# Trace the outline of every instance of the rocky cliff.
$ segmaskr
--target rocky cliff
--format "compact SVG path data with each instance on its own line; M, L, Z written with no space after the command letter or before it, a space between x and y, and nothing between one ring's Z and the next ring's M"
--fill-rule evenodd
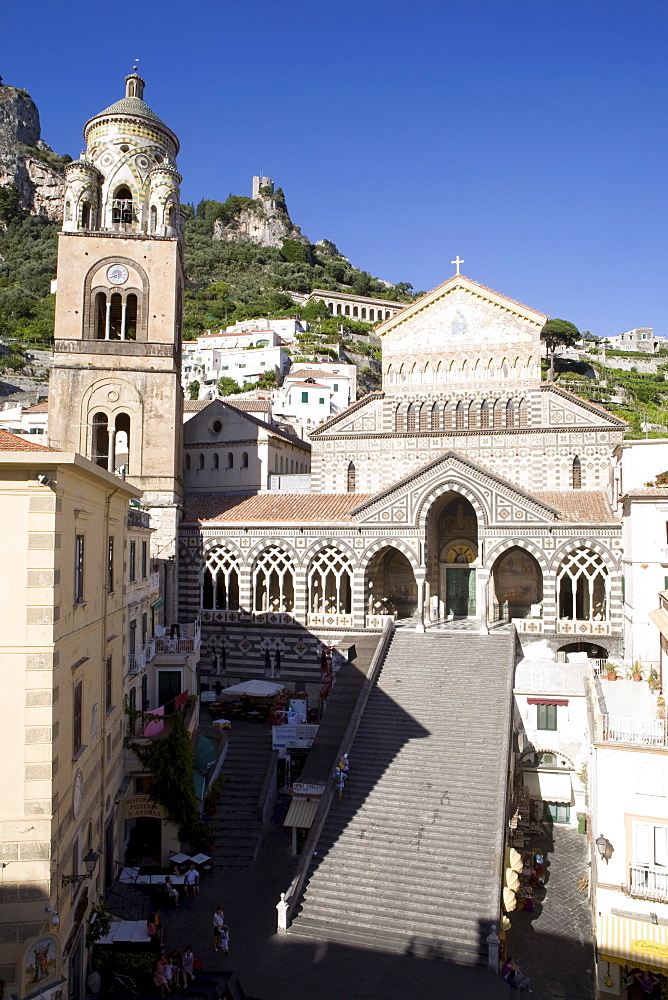
M41 214L55 221L62 219L65 182L63 168L69 157L59 157L41 138L39 114L36 106L26 91L5 85L0 82L0 186L15 183L19 192L22 207L34 214Z
M253 178L253 200L249 200L234 219L227 221L220 219L214 223L213 238L217 240L228 240L247 239L257 244L280 248L284 239L295 240L309 246L309 241L301 232L300 228L291 221L281 189L274 191L273 182L268 178ZM266 183L260 186L257 182L261 180Z

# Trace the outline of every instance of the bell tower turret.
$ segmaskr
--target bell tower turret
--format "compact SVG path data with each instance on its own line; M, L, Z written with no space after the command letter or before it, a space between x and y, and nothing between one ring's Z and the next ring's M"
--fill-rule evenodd
M180 378L183 279L179 175L176 164L178 139L143 100L144 82L135 71L126 78L126 96L89 120L83 130L87 148L80 159L68 165L63 230L59 237L54 363L51 375L49 433L52 447L81 453L111 471L119 473L144 491L144 502L153 509L161 554L168 558L174 555L177 518L181 497L182 392Z

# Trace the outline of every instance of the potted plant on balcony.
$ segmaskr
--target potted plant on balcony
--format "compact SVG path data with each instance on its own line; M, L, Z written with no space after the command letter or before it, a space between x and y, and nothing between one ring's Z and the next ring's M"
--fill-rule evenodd
M660 684L658 675L655 669L652 667L648 676L648 683L651 690L654 691L659 690Z
M639 662L636 660L630 672L633 681L638 682L643 679L643 670Z
M606 679L609 681L614 681L618 679L618 676L616 670L616 665L610 662L606 662L604 670L605 670Z
M657 714L659 719L666 719L666 710L665 701L663 697L657 697Z

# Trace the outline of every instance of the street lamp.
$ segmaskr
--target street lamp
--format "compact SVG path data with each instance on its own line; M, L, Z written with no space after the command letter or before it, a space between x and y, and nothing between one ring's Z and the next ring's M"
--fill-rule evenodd
M606 838L601 834L595 841L600 857L606 861L606 864L609 864L609 861L613 853L614 849L612 845L607 838Z
M86 867L86 873L74 875L62 875L62 886L64 887L69 884L76 883L92 878L94 874L99 855L96 851L90 850L83 860Z

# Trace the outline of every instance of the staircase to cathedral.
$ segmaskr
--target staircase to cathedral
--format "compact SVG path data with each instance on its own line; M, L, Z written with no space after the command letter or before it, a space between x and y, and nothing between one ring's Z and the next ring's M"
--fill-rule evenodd
M486 962L489 923L498 916L501 885L515 640L512 634L490 636L396 632L350 751L350 770L341 804L335 798L313 858L312 870L300 908L289 929L289 934L387 951L418 954L471 965Z
M272 750L271 741L271 728L264 724L256 724L235 720L229 734L228 748L221 772L226 778L216 817L211 822L215 831L215 844L214 857L217 864L227 868L243 869L252 867L259 846L262 829L257 812L257 808Z

